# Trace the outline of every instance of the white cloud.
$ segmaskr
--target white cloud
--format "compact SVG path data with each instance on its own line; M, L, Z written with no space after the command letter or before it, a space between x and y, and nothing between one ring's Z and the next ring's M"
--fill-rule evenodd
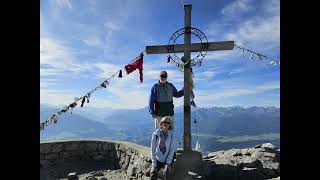
M235 17L236 16L242 15L240 14L245 13L250 11L254 8L250 5L251 1L252 0L236 0L231 3L225 6L221 11L223 15Z
M74 99L74 97L76 97L74 93L69 90L60 90L50 89L52 90L46 89L41 89L40 92L40 103L47 103L51 105L60 106L64 106L69 104L67 103L72 103Z
M74 98L80 96L85 94L79 94L79 92L68 90L56 90L58 89L53 90L49 90L45 89L46 90L40 90L40 103L45 103L56 106L61 107L66 106L73 102ZM97 97L96 98L95 93L91 96L90 103L88 103L84 106L101 108L108 107L120 107L119 104L115 103L106 97ZM96 91L100 91L102 90L98 90ZM76 106L75 111L77 108ZM80 103L82 102L77 102Z
M280 42L280 0L274 0L259 2L251 3L251 1L245 0L236 0L229 4L222 10L224 15L222 18L217 21L211 22L207 27L208 34L208 38L210 41L215 40L233 40L237 44L242 45L253 50L260 51L269 54L279 50ZM206 58L211 58L216 60L219 59L223 59L228 56L227 60L233 58L237 56L229 56L232 55L237 55L231 51L223 51L221 52L209 52ZM233 15L239 15L242 13L250 11L250 9L256 8L257 12L254 16L247 17L231 18L228 16Z
M71 9L72 7L72 6L69 0L55 0L56 4L61 8L65 8L66 7Z
M276 82L272 82L266 83L262 85L256 87L256 90L261 91L265 91L269 90L280 89L280 82L278 81L274 81Z
M92 66L92 67L97 69L96 74L98 78L102 78L102 79L113 75L116 71L121 70L119 69L123 68L118 65L116 65L108 63L94 63ZM125 74L123 71L123 75ZM117 73L116 76L118 75Z
M225 50L223 51L208 51L205 57L205 61L221 61L219 60L227 61L225 60L229 61L233 59L234 58L239 56L239 53L234 51L235 50Z
M116 22L109 20L105 22L104 25L107 29L115 31L115 30L119 30L121 28L119 24L116 24Z
M40 66L43 65L49 66L49 68L40 68L40 75L46 75L46 72L52 75L60 75L64 73L66 71L77 72L81 70L81 66L78 64L74 63L74 57L73 57L71 49L64 45L64 43L60 41L51 38L45 37L40 37Z
M240 25L240 27L237 31L226 34L226 39L233 39L237 42L241 44L243 44L254 47L258 46L259 47L263 46L264 47L274 48L279 46L280 38L280 17L278 16L273 16L275 17L267 18L257 18L251 19L247 21Z
M91 37L83 38L85 39L81 40L89 46L102 46L103 44L102 40L96 36L89 36Z
M58 80L56 79L40 79L40 89L47 89L57 84Z
M262 5L265 12L272 15L276 15L279 16L280 14L280 0L270 0L266 1L263 1L264 4Z
M210 80L218 74L222 72L220 68L214 67L216 68L209 68L203 71L198 72L194 74L194 80L195 82L199 80L201 81L206 80Z
M215 71L209 70L207 71L203 71L205 72L199 73L200 78L202 76L204 76L206 78L210 78L214 76L216 73Z
M107 75L106 72L112 72L119 68L118 67L107 63L94 63L82 62L76 59L75 55L74 50L68 47L65 42L57 40L52 38L46 37L40 37L40 76L54 76L52 75L61 76L69 76L71 75L79 77L80 75L85 77L85 74L80 74L83 72L95 72L97 78L105 77Z
M234 69L229 72L229 76L230 75L241 73L243 72L247 69L243 68L236 68L238 69Z
M275 50L275 48L279 48L280 42L280 0L273 0L269 1L265 1L255 7L262 10L255 16L248 19L243 19L236 30L227 31L224 35L224 39L233 40L237 43L245 46L254 48L258 48L266 52L266 51L271 52ZM240 0L235 2L241 2Z
M276 81L278 82L270 82L260 85L253 87L248 88L241 86L243 87L236 87L228 89L223 88L221 89L220 87L218 91L212 90L204 90L206 91L201 90L197 91L197 99L201 104L202 100L205 105L207 101L212 101L224 98L234 97L246 95L258 94L264 92L272 90L279 89L280 87L280 82Z

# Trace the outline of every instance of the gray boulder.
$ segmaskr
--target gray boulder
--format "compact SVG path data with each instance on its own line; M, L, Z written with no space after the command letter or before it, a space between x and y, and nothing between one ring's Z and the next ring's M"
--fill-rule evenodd
M280 176L280 161L278 160L280 157L280 151L277 150L277 147L269 143L259 144L252 148L242 149L232 149L225 151L210 152L208 155L203 157L203 164L202 171L203 171L202 175L207 179L232 180L232 179L249 180L264 180L268 179L277 178Z

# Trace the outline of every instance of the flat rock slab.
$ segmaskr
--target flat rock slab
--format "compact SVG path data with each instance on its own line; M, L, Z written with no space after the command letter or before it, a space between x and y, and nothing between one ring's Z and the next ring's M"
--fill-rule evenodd
M103 170L101 171L96 171L88 173L80 174L78 175L79 179L80 180L128 180L131 178L127 176L125 171L121 170ZM95 173L99 173L98 172L103 172L103 176L94 176ZM65 178L61 179L59 180L69 180ZM100 173L98 174L102 175Z

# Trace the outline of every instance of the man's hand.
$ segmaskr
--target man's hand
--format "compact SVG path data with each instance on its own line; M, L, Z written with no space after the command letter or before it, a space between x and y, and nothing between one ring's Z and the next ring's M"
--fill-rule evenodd
M164 168L165 172L167 170L170 174L172 170L172 169L170 165L166 164Z

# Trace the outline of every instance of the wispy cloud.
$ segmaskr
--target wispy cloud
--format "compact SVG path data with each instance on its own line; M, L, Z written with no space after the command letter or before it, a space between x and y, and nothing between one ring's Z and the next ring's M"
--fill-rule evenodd
M209 101L216 100L224 98L234 97L246 95L250 95L257 94L267 91L278 89L280 88L280 82L278 81L274 82L269 82L265 84L262 84L257 86L245 88L241 87L235 88L237 87L235 87L231 89L225 89L213 90L207 91L209 90L203 91L199 90L197 99L200 101Z
M237 42L241 44L246 45L253 47L264 47L265 49L266 45L270 50L270 48L279 47L280 35L280 19L279 15L274 17L268 18L262 18L258 17L247 21L240 25L240 28L234 32L229 32L231 33L226 34L226 38L229 39L233 39L237 41Z
M72 50L65 45L62 41L59 41L55 39L46 37L40 37L40 66L43 65L49 66L50 67L45 69L41 68L40 71L40 75L47 75L43 73L45 72L49 72L49 74L54 75L60 75L66 71L78 72L81 67L78 65L74 63L74 58L72 54Z
M81 40L89 46L98 46L98 47L102 45L103 45L103 43L101 39L102 38L100 38L96 36L92 35L93 36L90 36L86 38L85 38Z
M203 71L198 72L195 74L194 75L194 80L197 81L206 81L211 80L218 74L222 72L221 68L219 67L215 67L213 68L209 68Z
M119 30L121 28L119 24L116 24L116 21L107 20L104 24L104 25L107 29L115 31L115 30Z
M280 14L280 0L271 0L267 1L263 1L263 5L262 6L265 12L266 13L270 15L270 14L272 15L279 16Z
M48 89L41 89L40 92L40 103L48 103L54 105L59 106L70 105L67 103L72 103L74 99L75 95L74 92L66 90Z
M74 50L66 45L68 44L63 41L48 37L40 37L40 76L54 76L52 75L61 76L75 76L79 77L79 75L85 75L81 72L94 72L96 76L100 78L105 77L115 70L120 68L118 66L108 63L90 63L86 61L80 61L75 54Z
M55 0L56 4L61 8L70 8L71 10L72 6L69 0Z
M51 88L55 85L56 85L59 80L55 79L40 79L40 89L46 89Z
M234 40L236 43L266 52L266 51L270 52L275 50L275 48L279 48L280 36L280 1L276 0L260 2L256 2L249 0L235 0L223 8L222 11L223 16L219 19L208 23L207 29L208 33L208 39L213 40ZM224 51L226 52L211 53L212 57L213 58L217 59L223 56L232 54L232 52ZM252 15L243 17L240 15L249 12L254 9L258 10L262 12L252 14ZM236 18L231 18L228 16L239 16Z
M93 63L95 64L91 65L97 69L96 73L97 77L103 79L107 77L111 76L116 72L121 69L119 65L117 65L109 63Z
M251 0L236 0L232 2L224 7L221 12L222 12L223 15L234 17L239 16L243 13L249 12L249 11L253 10L253 6L249 3L251 3Z
M229 73L229 75L232 75L244 72L246 69L244 68L238 68L231 70Z

